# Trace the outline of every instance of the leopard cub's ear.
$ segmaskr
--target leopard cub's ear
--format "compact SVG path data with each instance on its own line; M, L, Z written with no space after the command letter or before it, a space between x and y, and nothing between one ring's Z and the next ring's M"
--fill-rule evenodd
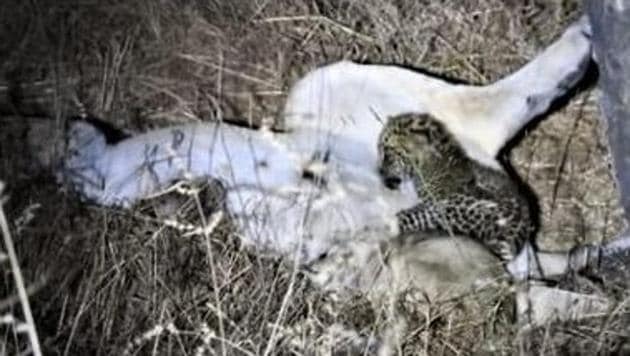
M400 126L405 123L412 121L413 115L415 114L411 113L403 113L405 114L401 114L389 116L387 122L391 124L395 123L399 126Z
M417 158L424 150L431 149L432 141L425 130L421 132L413 132L409 137L408 142L404 143L404 147L411 152L414 152Z
M414 121L409 124L408 128L408 132L417 135L426 135L427 131L427 127L424 123L417 120Z

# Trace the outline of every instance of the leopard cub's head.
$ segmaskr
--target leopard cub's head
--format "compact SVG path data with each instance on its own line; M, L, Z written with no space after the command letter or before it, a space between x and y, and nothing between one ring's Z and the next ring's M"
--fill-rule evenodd
M403 114L389 118L379 137L378 148L379 171L385 185L391 189L396 189L401 183L422 168L431 159L441 156L444 144L448 143L448 134L439 122L427 114Z

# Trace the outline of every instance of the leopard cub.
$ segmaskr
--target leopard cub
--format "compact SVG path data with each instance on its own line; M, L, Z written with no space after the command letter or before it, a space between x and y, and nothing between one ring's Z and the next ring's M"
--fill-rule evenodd
M531 210L530 202L517 181L501 168L488 167L467 156L461 145L443 124L430 115L413 113L390 117L380 135L378 144L380 172L385 185L395 190L404 179L411 179L420 199L420 203L396 214L401 234L416 231L442 231L452 234L463 234L478 240L506 262L512 260L520 250L533 236L537 227L535 217Z

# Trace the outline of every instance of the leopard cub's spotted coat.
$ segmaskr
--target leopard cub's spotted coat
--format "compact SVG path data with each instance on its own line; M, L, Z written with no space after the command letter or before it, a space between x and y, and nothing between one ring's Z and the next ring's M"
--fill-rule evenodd
M463 234L480 241L506 262L512 260L536 230L536 224L528 199L515 179L509 176L505 170L485 166L467 156L464 150L443 124L429 114L405 114L389 118L378 139L380 173L386 185L394 190L406 178L411 178L421 202L411 208L398 212L397 218L401 234L416 231L444 231L450 234Z

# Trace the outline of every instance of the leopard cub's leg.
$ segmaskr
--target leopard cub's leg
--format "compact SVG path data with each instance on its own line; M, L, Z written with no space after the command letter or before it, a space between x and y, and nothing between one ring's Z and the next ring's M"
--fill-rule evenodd
M399 226L399 230L401 234L420 231L445 230L435 210L433 205L428 205L421 203L408 209L401 210L395 215Z
M464 195L454 195L454 196L434 201L428 201L405 210L400 211L397 216L400 231L403 233L417 231L444 231L450 234L464 234L480 241L496 255L506 262L513 259L519 249L526 242L528 231L519 219L523 218L516 213L506 214L505 209L510 207L501 206L501 202Z

